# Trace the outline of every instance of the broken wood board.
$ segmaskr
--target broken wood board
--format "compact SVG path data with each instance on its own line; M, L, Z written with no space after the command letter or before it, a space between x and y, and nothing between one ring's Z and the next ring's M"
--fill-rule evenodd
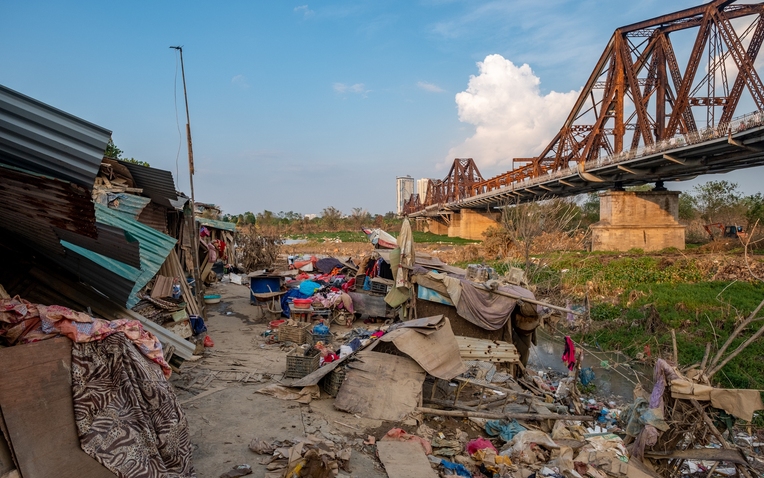
M421 444L412 441L402 442L389 440L391 441L380 441L376 442L377 450L380 460L384 466L386 474L390 478L437 478L438 476L435 471L431 468L429 460L425 454Z
M417 408L422 396L422 387L426 373L416 362L409 358L370 351L364 351L357 354L357 360L348 365L345 379L338 393L334 404L335 408L353 414L357 413L365 418L396 421L400 421Z
M670 452L651 451L645 450L645 457L657 460L671 460L675 459L688 460L711 461L723 461L743 465L747 464L746 458L742 451L736 448L732 449L709 449L704 448L698 449L677 450Z
M115 478L114 474L81 449L75 423L71 383L71 341L65 337L0 349L0 370L3 370L0 389L0 406L20 471L23 477L96 478Z
M461 351L451 328L449 319L441 315L407 322L400 327L382 336L379 340L383 342L391 342L397 349L411 357L425 370L430 374L440 379L449 380L467 371L467 367L459 357Z
M517 363L521 360L514 345L507 342L460 336L456 336L456 340L459 345L460 355L463 360L476 360L497 363Z
M4 476L11 471L17 469L17 465L11 449L6 437L7 437L7 430L5 426L1 410L0 413L0 436L0 476Z
M330 373L345 361L351 358L356 358L356 353L344 357L337 361L335 361L321 367L317 370L290 384L291 387L304 387L318 384L321 379ZM380 341L373 341L366 348L358 350L370 351L372 351Z
M174 278L161 275L157 275L155 278L155 282L152 288L151 293L151 298L159 299L172 296L172 290Z

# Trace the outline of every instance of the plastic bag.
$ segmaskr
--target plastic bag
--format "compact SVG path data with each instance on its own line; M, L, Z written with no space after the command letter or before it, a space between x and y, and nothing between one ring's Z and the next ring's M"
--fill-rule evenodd
M212 338L208 335L209 336L205 336L203 343L204 347L209 348L215 347L214 346L214 342Z

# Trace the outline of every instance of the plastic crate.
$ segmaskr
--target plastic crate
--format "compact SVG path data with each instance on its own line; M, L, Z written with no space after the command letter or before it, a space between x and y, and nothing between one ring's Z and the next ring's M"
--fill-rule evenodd
M315 345L316 343L321 342L324 344L331 344L335 335L330 332L327 334L321 334L313 333L312 330L307 330L307 335L308 335L306 343L310 343L311 345Z
M324 392L333 397L336 397L343 382L344 382L346 375L346 366L339 366L322 379L321 388Z
M283 322L278 329L278 342L292 342L298 345L300 345L308 343L308 328L310 324L289 325Z
M320 360L320 354L318 350L314 349L309 350L309 355L305 356L301 348L297 348L287 354L286 363L286 370L284 376L286 378L302 378L311 373L319 368Z

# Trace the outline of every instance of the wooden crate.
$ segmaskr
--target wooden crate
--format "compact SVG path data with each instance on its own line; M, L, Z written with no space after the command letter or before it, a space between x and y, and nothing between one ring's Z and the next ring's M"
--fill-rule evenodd
M318 350L314 349L309 350L309 356L305 356L301 348L297 348L287 354L286 371L284 375L285 378L302 378L311 373L319 368L320 360L320 354Z
M311 324L288 325L286 323L279 325L278 332L278 342L292 342L298 345L301 345L307 343L308 337L308 329Z

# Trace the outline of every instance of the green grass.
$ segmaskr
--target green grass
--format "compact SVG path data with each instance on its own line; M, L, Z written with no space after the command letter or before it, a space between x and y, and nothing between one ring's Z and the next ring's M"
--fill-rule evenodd
M339 239L343 242L369 242L366 236L363 232L357 231L340 231L336 232L324 232L290 236L293 239L306 239L310 241L323 242L329 240ZM439 243L453 245L457 245L474 244L480 242L460 238L434 234L426 232L413 231L414 243ZM399 232L390 232L395 238Z
M577 252L551 253L535 256L544 267L536 266L534 283L538 286L537 295L544 297L557 291L578 297L578 303L582 303L583 293L588 290L592 306L591 315L593 322L590 333L577 335L577 339L605 350L619 350L633 358L649 345L652 356L670 357L672 353L671 328L676 330L679 362L684 366L701 362L707 342L712 344L712 357L734 329L740 317L746 317L764 298L764 284L744 282L712 282L715 270L703 270L695 259L677 256L675 251L667 250L647 255L631 251L624 253L589 253ZM760 338L713 377L720 385L730 387L764 389L764 368L760 365L764 352L764 338ZM511 266L524 267L523 261L486 261L501 274ZM733 350L764 323L760 321L753 324L728 350Z
M579 340L595 344L606 350L620 350L633 358L649 344L653 356L663 350L665 356L671 353L671 328L676 330L679 362L684 366L700 362L704 354L706 343L712 343L712 356L724 342L734 329L739 316L747 316L764 297L764 285L739 282L732 283L718 282L700 282L695 284L681 283L646 283L634 285L635 294L623 294L616 304L601 303L593 305L591 314L595 324L594 331L585 336L578 336ZM721 385L731 387L764 389L764 370L759 363L764 354L764 340L756 340L714 377ZM763 324L757 322L740 338L735 341L728 350L733 350ZM657 323L649 324L651 303L658 315ZM628 303L629 295L637 297L632 303Z

